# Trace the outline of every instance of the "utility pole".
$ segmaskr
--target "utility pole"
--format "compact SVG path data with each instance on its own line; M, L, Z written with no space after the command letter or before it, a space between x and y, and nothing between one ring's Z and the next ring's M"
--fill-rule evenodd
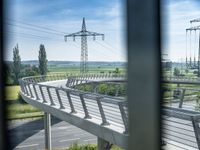
M88 36L92 36L94 41L96 38L96 36L102 36L102 40L104 40L104 34L93 32L87 31L86 29L85 18L83 18L82 27L81 31L70 34L64 36L66 42L68 37L72 37L75 42L75 40L76 37L81 37L81 56L80 69L80 73L87 73L88 71L88 53L87 38Z

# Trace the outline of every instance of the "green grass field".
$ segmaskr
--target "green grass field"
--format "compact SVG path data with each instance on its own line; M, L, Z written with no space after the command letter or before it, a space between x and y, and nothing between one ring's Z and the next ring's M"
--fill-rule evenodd
M7 102L7 119L22 119L30 117L35 117L42 116L43 114L40 110L28 104L21 104L18 99L19 98L18 94L19 94L20 87L18 86L6 86L5 89L5 99Z
M6 86L5 89L5 93L6 91L5 95L5 99L8 100L17 100L18 98L18 94L20 90L20 87L18 86Z
M120 73L124 73L126 70L126 68L121 66L115 66L117 67L111 66L102 66L100 67L96 66L93 66L89 67L89 73L107 73L115 71L116 68L119 68ZM48 74L61 73L69 73L76 74L80 73L80 68L76 66L75 67L71 66L73 67L66 67L50 66L52 67L48 67L48 72L49 70Z

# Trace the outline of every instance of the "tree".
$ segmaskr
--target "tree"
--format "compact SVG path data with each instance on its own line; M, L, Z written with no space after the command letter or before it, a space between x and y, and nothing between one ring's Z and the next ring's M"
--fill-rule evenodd
M48 61L46 57L46 53L45 48L43 44L41 44L40 46L39 53L39 57L38 55L39 61L39 70L41 75L46 75L47 73L47 61Z
M176 66L174 69L174 76L179 76L180 75L180 71Z
M21 59L19 54L18 43L15 48L14 46L13 53L13 67L14 79L14 83L17 84L18 84L18 79L20 74L21 66Z
M119 68L115 68L115 73L118 73L116 74L120 73Z

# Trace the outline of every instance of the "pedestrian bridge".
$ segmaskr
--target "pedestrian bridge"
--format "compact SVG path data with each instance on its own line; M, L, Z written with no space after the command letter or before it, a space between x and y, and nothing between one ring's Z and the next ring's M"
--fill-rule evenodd
M38 76L30 77L26 77L19 80L21 91L21 95L26 102L40 109L45 112L46 122L45 131L46 129L46 149L51 149L50 123L49 114L50 114L97 136L98 138L98 149L109 149L110 145L105 143L112 143L126 149L128 148L128 118L127 101L125 96L121 96L119 83L125 83L126 76L119 74L98 74L76 75L66 75L61 74L61 75ZM200 136L199 126L199 113L192 111L179 109L177 108L164 107L162 113L162 117L166 125L163 128L163 140L167 142L170 145L178 145L178 147L198 149ZM112 96L108 95L108 91L100 94L98 91L98 86L100 83L107 84L116 87ZM83 85L88 84L92 85L92 91L86 92L77 88L78 85ZM184 131L188 129L184 122L187 122L190 126L191 130L186 133ZM190 142L185 144L186 138L189 138ZM165 145L162 149L166 149ZM176 130L177 126L178 124L178 130ZM179 122L176 121L178 118ZM182 138L182 136L186 137Z

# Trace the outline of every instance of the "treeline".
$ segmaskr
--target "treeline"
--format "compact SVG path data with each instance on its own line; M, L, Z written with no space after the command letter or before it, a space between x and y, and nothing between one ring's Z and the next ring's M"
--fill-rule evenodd
M21 63L21 56L20 56L18 44L13 48L13 61L11 62L6 62L6 73L5 71L6 79L5 84L8 85L16 85L20 84L18 82L19 78L30 76L42 75L46 75L48 70L47 69L47 62L48 62L46 53L45 48L43 44L40 44L39 49L39 53L38 58L39 64L38 66L34 65L26 65Z

